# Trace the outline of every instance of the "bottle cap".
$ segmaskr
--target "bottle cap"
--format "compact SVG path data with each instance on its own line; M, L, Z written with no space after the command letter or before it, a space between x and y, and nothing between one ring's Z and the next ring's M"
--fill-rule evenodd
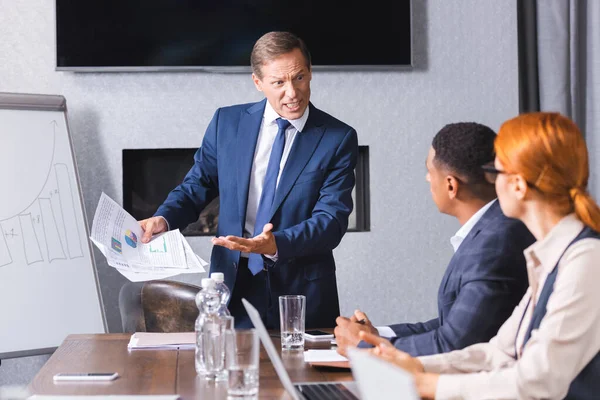
M224 274L219 272L215 272L210 275L210 277L211 279L218 283L220 283L224 281Z
M203 278L201 282L201 286L203 289L210 288L214 287L215 282L213 279L209 278Z

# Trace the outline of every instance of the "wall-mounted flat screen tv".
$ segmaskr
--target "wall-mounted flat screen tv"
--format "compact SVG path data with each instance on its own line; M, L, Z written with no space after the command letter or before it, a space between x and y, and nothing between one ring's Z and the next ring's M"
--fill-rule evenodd
M201 69L237 72L249 71L250 52L256 40L266 32L277 30L294 32L306 42L316 68L331 69L389 69L412 66L411 0L349 0L343 1L329 0L92 0L56 0L57 70L188 70Z

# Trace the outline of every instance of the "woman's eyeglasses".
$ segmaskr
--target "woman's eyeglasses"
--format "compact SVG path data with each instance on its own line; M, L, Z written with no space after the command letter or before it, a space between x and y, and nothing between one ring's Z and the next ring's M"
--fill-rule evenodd
M480 167L484 171L484 174L485 178L489 183L494 184L496 180L498 175L502 173L506 173L506 171L499 170L497 169L492 165L487 164Z
M484 172L484 174L486 181L494 185L499 174L508 174L510 175L515 174L509 172L497 169L491 164L487 164L480 167ZM527 183L528 187L534 190L539 190L539 188L534 184L528 181L524 181Z

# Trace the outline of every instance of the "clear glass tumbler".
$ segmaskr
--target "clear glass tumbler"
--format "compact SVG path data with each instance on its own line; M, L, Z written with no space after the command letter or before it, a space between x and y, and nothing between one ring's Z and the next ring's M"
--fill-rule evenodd
M302 295L287 295L279 297L281 341L282 350L304 350L305 317L306 297Z
M226 331L225 335L226 339L226 362L228 374L228 398L252 398L257 396L259 387L259 357L260 345L258 332L253 329L248 330L234 330Z

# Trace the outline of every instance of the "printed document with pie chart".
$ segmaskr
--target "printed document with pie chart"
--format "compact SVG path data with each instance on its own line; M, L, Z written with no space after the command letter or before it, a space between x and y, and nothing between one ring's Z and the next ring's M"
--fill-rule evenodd
M184 236L177 229L154 236L150 242L145 244L138 240L142 237L143 232L137 220L104 193L102 193L94 217L90 238L106 258L109 265L115 268L131 281L142 281L165 278L176 274L205 272L205 268L209 264L195 254Z

